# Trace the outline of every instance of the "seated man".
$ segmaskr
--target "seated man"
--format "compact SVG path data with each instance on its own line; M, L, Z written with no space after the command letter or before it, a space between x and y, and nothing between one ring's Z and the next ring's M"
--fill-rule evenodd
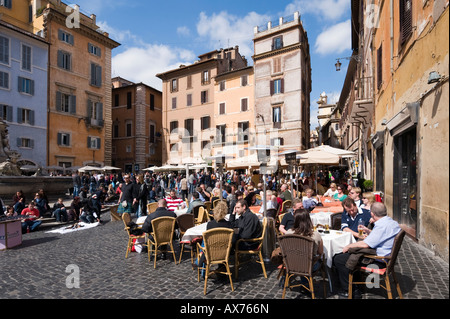
M151 221L157 218L164 217L172 217L176 218L178 216L172 211L167 209L167 203L165 199L160 199L158 202L158 207L155 211L155 212L147 216L142 227L142 230L146 233L150 234L153 231ZM177 227L177 224L174 226Z
M66 208L63 202L63 198L58 198L58 201L54 204L53 209L53 214L55 217L57 222L67 222L68 220L68 216Z
M249 208L246 200L240 200L236 203L234 211L230 216L229 220L233 227L238 229L238 233L235 233L233 241L233 245L237 240L242 239L248 239L257 238L261 236L262 232L262 228L259 219L256 214L252 213ZM248 250L255 249L258 245L258 243L253 243L241 242L238 248L240 250ZM236 214L239 214L239 219L236 219Z
M36 204L33 200L29 205L28 208L23 209L23 210L20 215L27 216L29 217L23 221L22 224L22 232L25 233L29 227L30 232L37 230L36 229L41 225L42 221L36 220L40 218L40 214L38 209L36 208Z
M198 191L191 194L193 199L190 203L187 212L189 214L194 212L194 208L201 206L204 206L204 202L200 200Z
M344 210L341 220L341 230L352 233L356 239L364 239L359 236L358 226L361 219L363 226L367 227L369 225L371 217L370 212L364 211L359 207L357 206L352 198L348 197L342 203Z
M175 188L170 191L170 196L165 199L167 204L167 209L173 212L179 208L177 207L181 205L185 202L182 199L177 197Z
M377 256L386 256L390 255L393 245L394 239L401 229L398 223L391 218L387 216L387 211L385 205L377 202L372 205L371 214L375 224L373 230L369 230L368 228L364 228L364 230L368 235L364 240L348 245L343 249L343 253L334 256L333 263L337 271L342 291L338 294L342 297L348 297L348 289L349 269L345 267L350 255L348 252L350 248L371 248L376 250Z
M302 200L298 199L294 199L293 204L293 209L291 209L284 215L279 227L279 231L280 231L282 235L285 235L287 231L293 228L294 224L294 212L297 210L302 209L304 208Z

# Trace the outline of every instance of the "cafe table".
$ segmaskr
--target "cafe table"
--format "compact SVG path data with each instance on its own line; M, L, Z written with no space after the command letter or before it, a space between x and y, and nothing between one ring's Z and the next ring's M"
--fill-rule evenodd
M342 203L340 201L336 201L330 197L322 197L321 200L322 205L323 203L323 207L335 207L342 206Z
M324 212L339 213L344 211L344 210L342 206L341 204L341 206L323 207L319 206L315 207L313 211L311 212L314 213Z
M333 256L339 253L342 253L344 247L352 243L357 242L353 235L349 232L330 230L330 234L320 233L323 241L324 253L327 260L327 265L330 269L332 266L332 262Z
M177 209L174 211L177 216L178 217L187 213L188 209L189 208L186 208L182 209Z
M316 213L311 213L310 216L313 223L313 224L317 225L318 224L324 225L329 224L327 225L331 226L331 215L334 213L332 212L320 212Z
M186 230L185 234L183 236L181 241L191 241L195 238L202 236L203 234L207 229L207 224L209 223L202 223L202 224L195 226Z

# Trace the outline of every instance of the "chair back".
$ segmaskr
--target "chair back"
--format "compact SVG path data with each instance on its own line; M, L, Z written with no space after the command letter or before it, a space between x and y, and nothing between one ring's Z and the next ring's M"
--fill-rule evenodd
M111 221L113 222L121 220L121 216L117 213L118 209L118 205L117 205L110 207L110 211Z
M255 249L256 251L261 249L263 244L264 239L267 229L268 223L268 219L265 217L263 220L262 226L263 228L261 236L258 238L257 239L259 242L258 247Z
M396 265L396 260L404 238L406 233L403 229L395 237L389 261L387 267L387 273L391 273L394 269L395 263Z
M207 213L204 207L199 205L198 216L196 219L196 224L200 224L204 223L207 219Z
M158 207L158 203L156 201L155 203L151 203L147 204L147 211L148 215L149 215L155 212Z
M204 207L202 206L197 206L192 209L192 213L195 219L199 218L198 217L200 207Z
M278 215L278 218L280 225L285 215L285 213L283 214Z
M302 276L312 276L313 256L313 250L314 242L312 238L292 234L288 235L282 236L278 238L282 253L284 264L288 273L295 274Z
M207 212L208 212L212 209L211 208L212 203L208 201L207 200L204 204L206 205L204 206L206 211Z
M176 219L173 217L162 217L151 220L153 232L153 236L154 240L158 243L158 245L166 243L170 243L172 241L173 235Z
M286 200L282 203L281 214L283 214L287 212L287 209L292 208L292 201L290 200Z
M130 229L128 225L129 225L132 220L130 214L128 213L124 213L122 214L122 218L125 228L125 229L130 236L129 228Z
M330 216L331 222L331 229L334 230L340 230L341 228L341 224L342 212L338 212L340 213L334 213Z
M184 234L186 231L186 230L195 226L195 220L193 215L191 214L185 214L178 216L176 219L178 226L179 231Z
M229 228L214 228L203 233L203 239L205 247L206 254L206 258L208 263L213 263L223 261L227 261L231 251L233 234L234 234L234 230Z

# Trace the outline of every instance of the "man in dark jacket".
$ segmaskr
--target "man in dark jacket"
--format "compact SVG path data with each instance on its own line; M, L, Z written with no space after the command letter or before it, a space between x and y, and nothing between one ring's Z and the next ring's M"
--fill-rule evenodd
M142 230L146 233L150 234L153 230L152 229L152 225L151 223L154 219L162 217L172 217L176 218L177 216L175 213L167 209L167 203L165 199L160 199L158 202L158 207L155 212L147 216L144 223L142 227ZM177 227L177 224L175 224L175 227Z
M142 227L143 232L147 233L150 239L153 241L153 239L150 233L153 231L152 226L152 220L162 217L172 217L176 218L177 216L175 213L167 209L167 203L165 199L160 199L158 202L158 207L155 212L147 216L144 223ZM166 255L167 247L164 247L161 256L162 259L166 259ZM176 222L175 224L175 228L179 228Z
M229 221L233 224L233 228L237 228L239 229L238 233L234 235L233 245L237 240L242 239L248 239L257 238L262 235L262 228L259 219L255 214L250 211L247 201L242 199L242 200L237 201L234 211L230 216ZM238 250L250 250L256 248L258 245L258 243L253 243L241 242ZM236 221L236 214L240 216Z

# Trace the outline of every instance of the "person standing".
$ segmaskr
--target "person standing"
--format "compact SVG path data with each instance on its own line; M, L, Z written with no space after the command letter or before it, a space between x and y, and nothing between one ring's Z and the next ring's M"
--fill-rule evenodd
M72 177L73 181L73 198L78 197L81 189L82 184L80 174L79 176L79 171L76 171Z
M144 181L143 175L138 175L137 178L136 190L137 194L137 217L146 216L147 214L148 193L149 193L147 186L147 185Z
M134 205L137 201L137 196L134 185L131 181L130 175L126 174L124 177L124 182L121 187L121 191L119 199L119 203L118 212L120 214L127 213L131 214L134 212L133 207L133 203Z

